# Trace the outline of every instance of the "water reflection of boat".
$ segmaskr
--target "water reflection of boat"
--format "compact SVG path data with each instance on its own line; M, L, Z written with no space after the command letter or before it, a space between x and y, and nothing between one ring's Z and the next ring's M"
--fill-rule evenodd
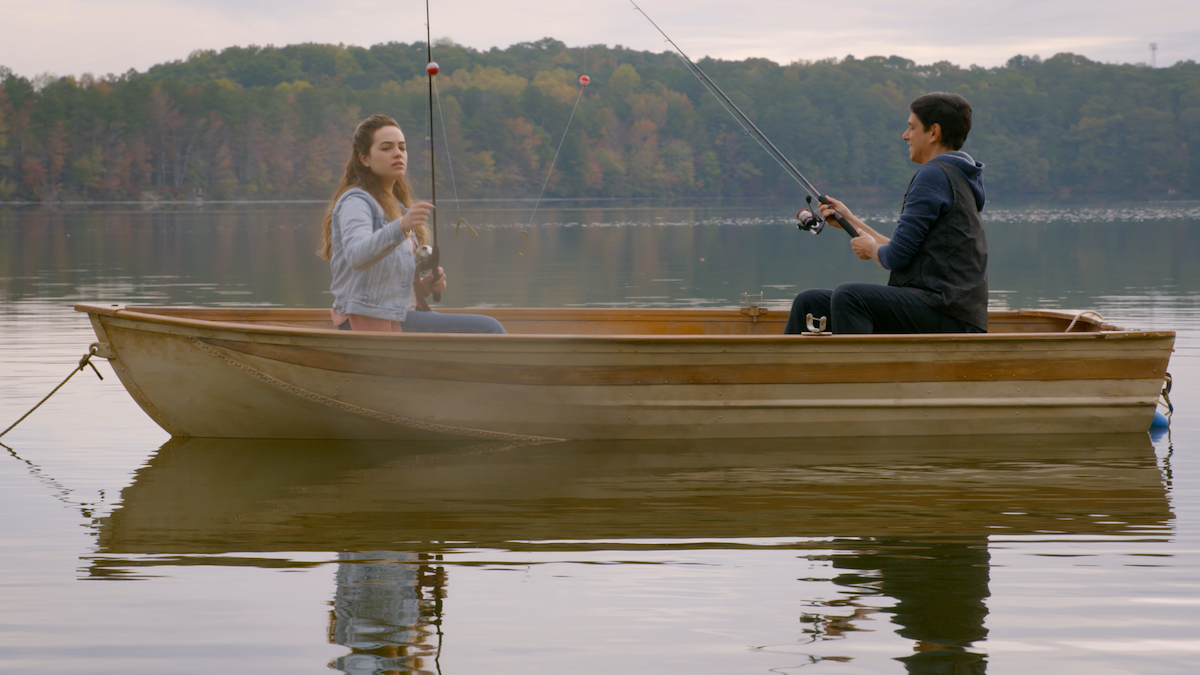
M508 336L347 333L333 330L325 310L145 308L84 304L99 338L99 354L108 358L131 395L154 420L174 436L355 439L706 438L1022 433L1139 432L1149 427L1174 341L1174 333L1129 331L1068 312L994 312L990 318L992 333L977 335L782 336L782 314L750 315L731 310L486 309L507 326Z
M1062 437L914 437L890 439L572 442L535 445L174 439L167 443L122 493L122 504L100 526L99 549L107 553L209 553L233 551L435 550L443 540L514 549L529 541L695 538L898 536L925 531L947 536L1052 530L1099 534L1127 526L1104 523L1160 522L1171 517L1148 435L1144 434ZM1088 520L1058 521L1082 512L1121 516Z
M861 618L883 611L915 648L901 658L909 672L983 672L982 657L969 648L986 637L990 535L1045 533L1114 535L1172 519L1153 447L1144 433L1132 435L1025 437L1019 436L812 440L584 441L545 445L175 439L166 444L121 494L121 506L99 523L98 549L88 562L90 576L126 578L156 564L307 565L247 552L339 551L330 640L353 650L332 665L344 672L433 672L443 611L440 599L454 590L453 557L462 549L550 552L735 547L752 538L790 540L789 546L837 552L828 562L843 596L809 604L799 620L814 639L851 633Z

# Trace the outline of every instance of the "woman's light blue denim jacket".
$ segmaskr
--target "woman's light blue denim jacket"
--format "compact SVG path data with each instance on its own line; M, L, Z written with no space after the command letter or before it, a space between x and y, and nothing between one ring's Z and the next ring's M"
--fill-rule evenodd
M332 254L331 258L333 309L340 314L355 314L381 319L402 321L406 318L415 277L416 263L411 245L404 245L410 236L402 231L399 220L387 222L382 208L372 196L361 188L352 188L344 193L336 203L332 214L331 233Z

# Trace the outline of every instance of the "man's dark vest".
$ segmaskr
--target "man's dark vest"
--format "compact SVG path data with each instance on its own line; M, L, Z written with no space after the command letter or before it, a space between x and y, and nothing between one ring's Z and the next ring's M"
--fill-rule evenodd
M952 207L932 224L924 240L906 267L892 271L887 285L904 288L933 309L971 325L986 330L988 296L986 239L974 193L965 176L951 164L933 161L949 178L954 194Z

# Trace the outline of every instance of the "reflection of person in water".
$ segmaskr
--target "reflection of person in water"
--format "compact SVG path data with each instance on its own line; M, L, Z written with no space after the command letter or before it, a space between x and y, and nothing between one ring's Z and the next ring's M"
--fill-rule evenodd
M349 675L376 675L393 672L431 673L424 665L436 657L436 646L426 643L433 630L429 625L436 620L440 582L428 567L421 565L422 556L408 552L365 552L361 553L340 553L336 578L337 586L333 613L332 642L350 648L352 653L339 658L331 665ZM422 586L433 580L433 602L423 600Z
M987 671L984 656L965 651L975 642L985 640L987 633L984 623L987 613L985 600L989 595L989 556L986 537L977 539L957 537L952 541L921 540L912 541L890 538L870 539L872 552L848 556L836 556L832 564L835 568L873 572L878 574L841 573L834 579L835 583L893 598L892 621L899 625L896 634L915 641L914 654L901 658L908 673L927 675L981 674Z

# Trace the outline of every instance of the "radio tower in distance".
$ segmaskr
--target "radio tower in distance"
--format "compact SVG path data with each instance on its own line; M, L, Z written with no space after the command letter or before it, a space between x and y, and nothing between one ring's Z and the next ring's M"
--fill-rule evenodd
M1150 43L1151 61L1151 68L1156 68L1156 54L1158 46L1157 43Z

